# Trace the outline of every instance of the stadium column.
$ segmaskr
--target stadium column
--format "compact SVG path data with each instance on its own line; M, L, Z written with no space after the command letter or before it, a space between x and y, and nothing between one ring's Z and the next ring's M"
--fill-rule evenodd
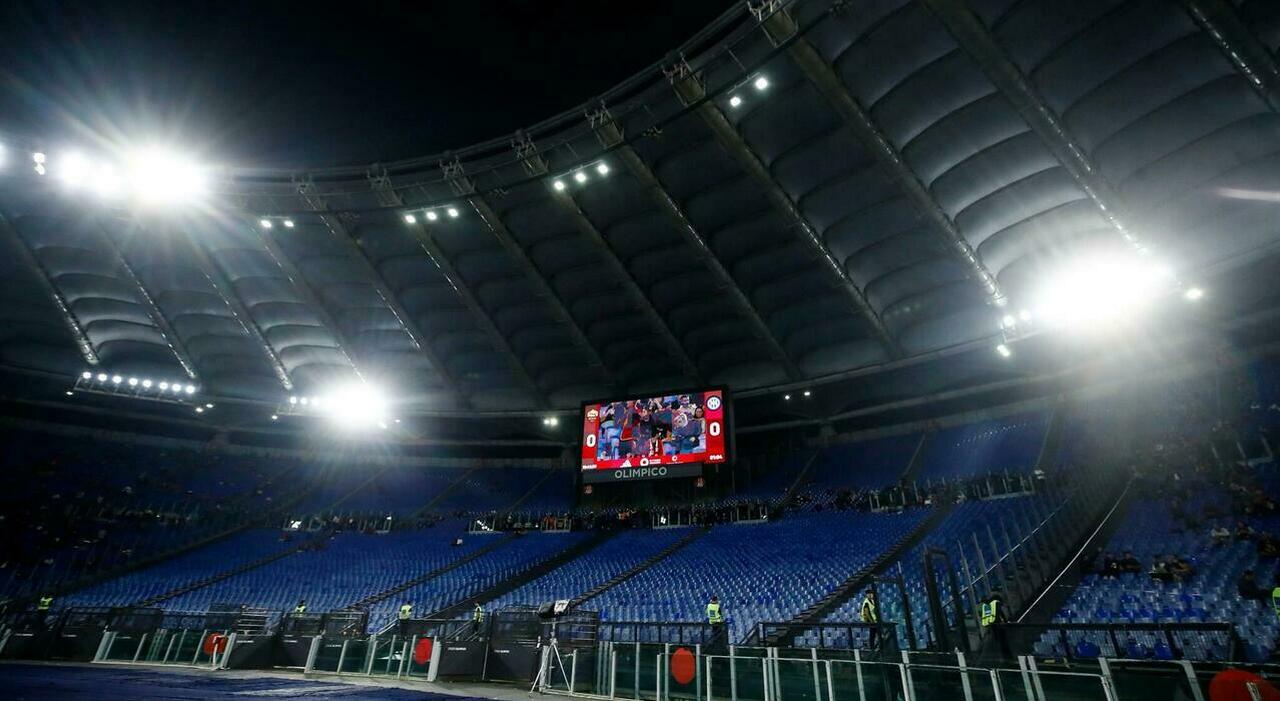
M126 255L113 238L110 232L100 221L94 220L104 241L110 250L120 270L135 289L144 308L185 373L191 380L197 380L198 376L195 367L180 338L170 324L146 287L127 260ZM135 232L142 229L141 223L135 220L128 224Z
M712 132L719 143L764 192L771 205L789 226L801 243L811 249L833 275L836 283L845 294L854 310L867 321L873 332L892 358L897 359L903 356L902 350L860 288L856 285L841 262L835 256L792 198L774 177L769 168L751 148L739 130L726 116L714 100L708 99L702 83L686 61L682 59L665 71L682 103L695 111Z
M350 233L337 214L331 211L325 199L316 190L313 182L306 179L295 181L298 194L307 208L317 213L331 235L355 253L354 258L365 271L375 291L396 319L397 323L417 350L425 354L449 391L463 407L472 408L470 399L457 379L444 361L434 350L411 316L399 301L367 252Z
M920 0L942 23L965 52L976 62L987 77L1008 100L1069 173L1112 227L1130 246L1141 248L1141 240L1125 222L1128 217L1126 208L1120 196L1105 179L1081 146L1068 132L1060 117L1049 107L1027 77L1005 52L979 18L959 0Z
M599 109L587 114L588 120L601 143L621 160L631 174L651 198L691 249L706 266L718 285L753 328L756 336L768 345L774 357L784 368L790 380L801 381L805 379L799 368L787 353L756 307L720 261L707 242L693 225L677 202L672 198L656 175L625 138L621 127L603 104Z
M49 276L48 272L28 245L14 229L4 215L0 213L0 234L9 244L16 258L34 272L41 286L52 301L69 330L82 356L89 365L96 366L101 362L95 350L65 298Z
M488 336L496 349L504 356L516 377L522 382L541 407L548 407L550 403L532 375L506 338L498 328L491 315L484 308L434 238L430 230L419 217L415 222L407 225L415 241L425 254L440 271L472 316ZM383 168L375 173L367 174L371 187L383 206L401 208L405 206L404 200L396 190L388 173Z
M789 57L842 119L853 138L871 153L923 214L933 230L944 238L949 248L982 287L989 302L997 307L1005 306L1006 300L995 277L983 264L950 217L912 170L900 153L874 122L864 107L857 102L832 67L803 36L797 34L797 26L778 0L767 0L760 5L752 7L768 37L776 45L785 46Z
M440 163L444 176L456 194L464 198L499 243L512 257L541 298L545 301L570 334L574 343L587 358L590 365L601 373L615 389L622 390L622 386L610 371L597 351L590 342L582 328L505 224L465 173L462 163L456 159Z
M650 325L659 331L671 354L680 364L684 373L694 382L704 383L697 365L688 354L671 327L657 310L630 271L618 257L603 235L588 218L575 198L567 189L558 191L549 187L551 197L571 219L575 227L606 262L612 270L613 277L619 281L636 306L649 321ZM545 178L548 173L547 164L532 141L519 134L514 144L518 157L529 174L538 178Z
M1248 28L1241 19L1232 5L1222 0L1182 0L1182 4L1188 13L1210 37L1226 57L1246 79L1254 90L1267 102L1272 111L1280 113L1280 68L1269 50Z
M234 286L221 271L186 226L179 226L166 227L176 230L175 236L184 239L193 256L192 260L219 297L223 301L246 334L252 338L263 351L274 373L286 391L292 390L294 386L287 370L279 356L268 340L265 334L238 296Z

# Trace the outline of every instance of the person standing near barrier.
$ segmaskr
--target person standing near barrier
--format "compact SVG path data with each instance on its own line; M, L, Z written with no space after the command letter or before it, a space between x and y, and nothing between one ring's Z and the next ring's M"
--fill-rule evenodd
M485 611L481 604L477 603L473 609L472 620L472 631L473 635L478 635L482 629L485 615Z
M307 605L305 599L300 600L293 611L295 615L305 614L307 609Z
M993 637L1005 659L1012 658L1006 631L1002 624L1008 623L1007 610L1004 601L998 592L993 590L980 603L980 623L984 636L989 635Z
M36 623L39 630L45 630L47 626L46 619L51 609L53 598L47 594L42 594L37 602L36 609Z
M397 614L399 629L399 633L402 637L406 635L407 626L412 616L413 610L413 606L411 602L406 601L400 606Z
M719 648L725 644L725 635L724 618L721 606L718 597L713 595L706 607L706 615L708 624L710 624L712 631L712 647Z
M872 626L869 630L868 648L873 649L877 648L879 632L878 628L875 624L879 623L877 607L874 590L868 590L864 597L860 606L859 617L860 621L865 624L871 624Z

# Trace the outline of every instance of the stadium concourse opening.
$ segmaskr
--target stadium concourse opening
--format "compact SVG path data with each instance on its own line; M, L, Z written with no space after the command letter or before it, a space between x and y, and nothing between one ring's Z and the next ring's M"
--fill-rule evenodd
M0 101L0 699L527 697L531 693L638 701L1114 701L1280 699L1280 474L1275 453L1280 414L1280 11L1266 1L764 0L646 7L619 23L610 4L462 3L295 8L7 3L0 7L0 60L12 89Z

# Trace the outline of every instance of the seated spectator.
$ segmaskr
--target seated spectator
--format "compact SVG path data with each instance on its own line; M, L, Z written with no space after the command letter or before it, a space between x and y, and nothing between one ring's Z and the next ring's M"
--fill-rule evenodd
M1102 576L1108 578L1114 578L1120 573L1119 562L1110 552L1104 554L1101 572Z
M1231 534L1229 530L1225 526L1218 524L1211 529L1210 534L1211 537L1215 546L1220 546L1224 545L1230 540Z
M1254 529L1243 521L1239 521L1236 526L1234 536L1236 541L1252 540L1255 535Z
M1179 582L1187 582L1195 575L1195 568L1184 558L1178 557L1174 557L1167 568L1175 580Z
M1260 558L1273 559L1280 556L1280 542L1269 533L1264 533L1257 539L1257 553Z
M1241 599L1248 600L1264 601L1270 599L1270 592L1259 586L1256 579L1254 571L1250 569L1245 571L1237 583L1237 591Z
M1154 580L1162 582L1167 582L1172 580L1173 576L1163 555L1157 555L1148 573L1150 577Z
M1139 560L1133 556L1132 552L1126 551L1123 557L1118 564L1119 571L1123 573L1140 574L1143 569Z

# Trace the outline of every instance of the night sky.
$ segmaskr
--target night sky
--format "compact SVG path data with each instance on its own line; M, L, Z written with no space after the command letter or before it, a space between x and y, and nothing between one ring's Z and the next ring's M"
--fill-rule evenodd
M97 138L113 143L157 140L191 149L207 161L261 165L337 165L421 156L508 134L589 99L659 59L731 6L733 0L658 0L645 3L451 0L447 2L186 2L8 0L0 3L0 131L93 149Z

